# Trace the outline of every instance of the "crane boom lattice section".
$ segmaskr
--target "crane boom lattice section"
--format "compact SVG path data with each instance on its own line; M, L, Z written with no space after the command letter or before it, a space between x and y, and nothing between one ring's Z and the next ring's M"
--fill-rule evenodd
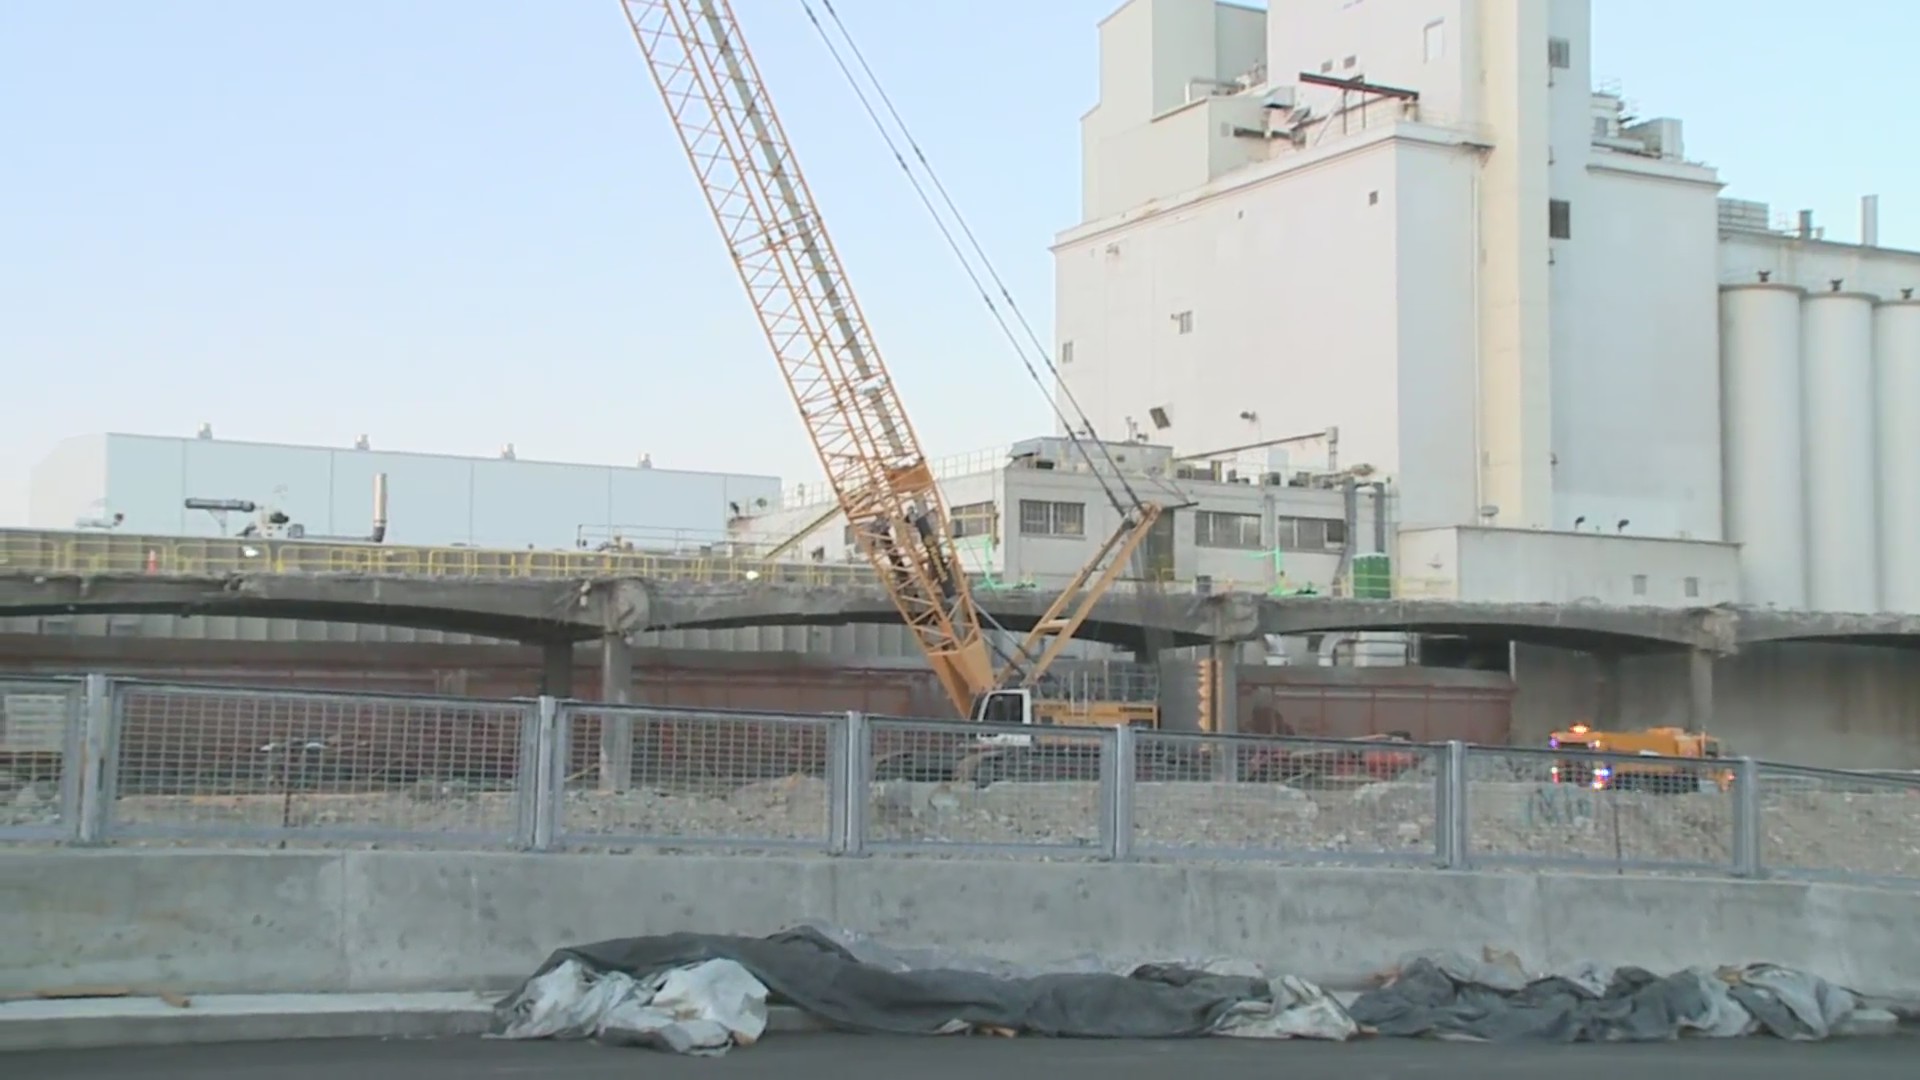
M963 714L995 680L976 605L951 535L942 498L770 101L728 0L622 0L622 5L858 545L872 563L949 695Z

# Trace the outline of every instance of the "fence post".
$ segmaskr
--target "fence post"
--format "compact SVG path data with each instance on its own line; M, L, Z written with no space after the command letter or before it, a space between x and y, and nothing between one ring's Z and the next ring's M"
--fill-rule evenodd
M861 711L849 711L841 722L835 724L835 745L829 759L830 840L829 849L831 854L857 856L865 854L868 825L867 808L871 760L871 728L869 720Z
M1752 758L1744 756L1735 761L1734 785L1732 873L1737 877L1757 878L1763 875L1760 836L1759 764Z
M106 675L96 673L85 676L83 692L82 729L78 783L79 815L73 835L75 843L86 845L102 844L110 828L117 769L117 713L115 688Z
M1131 724L1123 724L1114 728L1115 736L1110 746L1103 742L1103 756L1101 776L1106 813L1103 819L1103 845L1108 857L1116 861L1131 860L1134 828L1135 784L1137 776L1137 732Z
M555 829L555 813L564 783L564 772L556 737L558 726L558 699L550 695L541 695L529 706L525 720L520 772L517 780L519 843L525 850L546 851L552 848Z
M86 683L69 690L64 704L65 718L61 746L61 762L59 791L62 834L61 841L76 844L81 841L84 804L87 718L89 710Z
M1452 740L1447 743L1436 772L1436 811L1437 853L1440 864L1447 869L1465 869L1469 861L1469 848L1467 802L1467 747L1462 741Z

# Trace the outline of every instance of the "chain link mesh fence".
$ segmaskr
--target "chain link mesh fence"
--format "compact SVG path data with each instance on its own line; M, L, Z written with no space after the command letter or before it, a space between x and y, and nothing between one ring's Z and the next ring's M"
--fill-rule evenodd
M318 843L361 840L433 845L505 845L521 836L524 806L521 796L530 710L525 703L128 683L116 687L107 838L116 840L177 839L206 843L234 840Z
M832 804L829 771L838 717L563 704L559 725L564 734L564 770L555 817L557 838L565 845L786 847L825 848L831 843Z
M1349 863L1397 862L1432 863L1440 856L1439 818L1442 747L1398 741L1361 742L1313 739L1218 736L1142 731L1135 738L1131 800L1131 849L1144 855L1277 858L1295 861Z
M1848 772L1764 763L1758 766L1757 812L1760 864L1774 875L1843 880L1920 880L1920 777Z
M1107 728L1025 727L873 717L867 720L863 770L853 796L863 804L857 816L864 830L861 845L866 850L931 854L997 851L1027 851L1095 856L1111 851L1114 732Z
M1302 863L1440 865L1476 868L1555 866L1625 872L1755 874L1905 885L1920 882L1920 777L1723 760L1382 740L1344 740L1077 727L1007 727L943 721L297 691L125 681L0 677L0 841L212 844L716 848L953 855L999 853L1057 858L1261 858Z
M1568 750L1467 747L1464 788L1466 854L1471 865L1562 864L1611 869L1729 872L1734 864L1734 763L1721 760L1609 755Z
M85 693L83 681L75 679L0 678L0 840L56 840L70 833L78 811L78 766Z

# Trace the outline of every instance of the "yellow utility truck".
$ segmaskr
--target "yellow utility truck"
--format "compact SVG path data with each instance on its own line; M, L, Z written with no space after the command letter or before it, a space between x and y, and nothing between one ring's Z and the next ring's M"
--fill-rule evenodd
M1553 733L1548 741L1552 749L1583 752L1557 759L1552 768L1552 782L1573 784L1598 790L1635 790L1666 794L1690 793L1706 790L1728 790L1734 780L1731 768L1718 764L1723 757L1722 745L1716 737L1675 727L1652 727L1636 730L1598 731L1581 722L1566 730Z

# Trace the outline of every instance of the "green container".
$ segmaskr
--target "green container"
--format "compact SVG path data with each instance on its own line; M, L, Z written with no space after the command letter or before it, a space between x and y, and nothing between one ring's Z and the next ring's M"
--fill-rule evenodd
M1351 574L1352 594L1355 598L1370 599L1390 599L1393 593L1390 556L1383 553L1358 554L1353 557Z

